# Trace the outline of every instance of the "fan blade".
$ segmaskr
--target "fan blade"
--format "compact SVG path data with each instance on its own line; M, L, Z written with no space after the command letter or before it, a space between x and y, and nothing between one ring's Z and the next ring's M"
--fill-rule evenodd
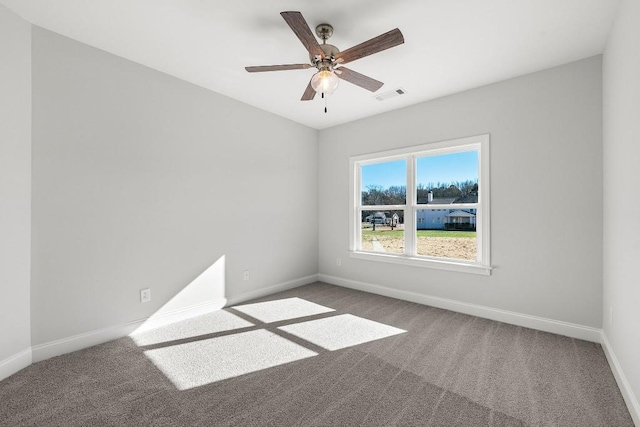
M325 55L318 42L301 13L293 11L281 12L281 15L311 55L314 56L318 55L323 59Z
M335 70L341 72L336 74L339 78L361 87L368 90L372 92L376 91L382 87L384 83L344 67L341 67Z
M257 66L253 66L245 67L246 71L251 72L257 72L278 71L287 70L306 69L311 68L311 64L287 64L285 65L277 65Z
M388 32L338 53L334 56L338 63L344 64L396 46L404 43L404 38L400 30L397 28Z
M314 99L316 92L313 88L310 80L309 83L305 90L301 99L301 101L309 101Z

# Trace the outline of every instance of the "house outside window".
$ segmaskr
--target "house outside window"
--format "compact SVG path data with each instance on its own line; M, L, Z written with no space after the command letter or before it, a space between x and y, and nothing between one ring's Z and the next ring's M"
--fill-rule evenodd
M489 216L489 135L476 136L365 155L350 157L350 255L359 258L490 275Z

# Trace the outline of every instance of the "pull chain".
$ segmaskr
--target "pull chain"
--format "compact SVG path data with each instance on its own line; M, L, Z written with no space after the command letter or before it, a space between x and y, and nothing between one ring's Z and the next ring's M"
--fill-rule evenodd
M325 103L324 112L327 113L327 96L326 98L324 92L322 92L322 99L324 99Z

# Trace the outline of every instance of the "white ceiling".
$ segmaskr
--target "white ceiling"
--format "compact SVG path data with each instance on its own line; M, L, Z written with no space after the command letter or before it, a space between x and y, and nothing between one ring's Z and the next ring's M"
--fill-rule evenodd
M0 0L5 5L34 24L314 128L321 129L602 53L619 0L340 0L297 1L273 0L214 1L196 0ZM407 95L377 102L372 93L343 81L334 95L328 99L328 114L323 113L324 102L319 97L308 103L299 100L315 69L249 74L243 66L308 62L308 54L278 12L291 10L301 11L312 30L318 24L326 22L334 26L334 36L328 41L343 50L397 27L404 33L405 44L350 63L349 68L384 82L377 94L402 87Z

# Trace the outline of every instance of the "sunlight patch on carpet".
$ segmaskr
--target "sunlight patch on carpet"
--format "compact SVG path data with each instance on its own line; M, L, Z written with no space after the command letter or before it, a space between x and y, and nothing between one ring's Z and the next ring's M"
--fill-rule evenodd
M308 321L284 326L277 328L331 351L341 349L407 332L404 330L380 323L349 314L345 314L332 317Z
M316 353L266 330L258 330L225 336L146 351L145 354L152 362L179 390L185 390L227 379L318 355Z
M130 336L139 346L144 346L199 336L255 326L253 324L231 313L224 310L219 310L214 312L209 313L153 329L141 332L136 332Z
M284 299L250 304L232 307L235 309L265 323L269 323L331 312L336 310L302 299L296 297Z

